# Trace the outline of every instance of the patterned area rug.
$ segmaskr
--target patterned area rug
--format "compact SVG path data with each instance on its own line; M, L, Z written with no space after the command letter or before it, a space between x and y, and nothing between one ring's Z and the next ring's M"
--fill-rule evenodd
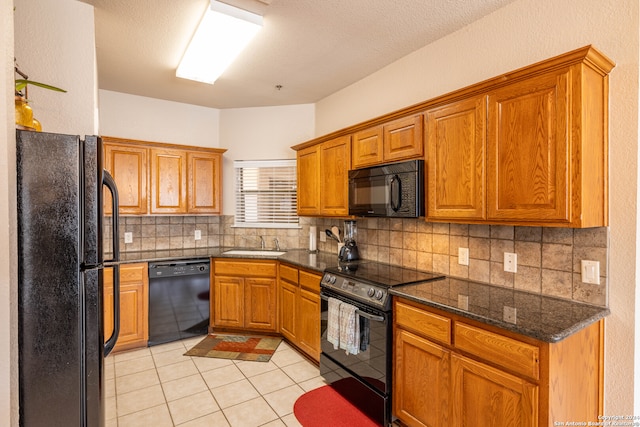
M185 353L186 356L193 356L219 358L227 359L251 361L268 362L282 340L281 338L262 336L243 336L212 334L205 337L202 341Z

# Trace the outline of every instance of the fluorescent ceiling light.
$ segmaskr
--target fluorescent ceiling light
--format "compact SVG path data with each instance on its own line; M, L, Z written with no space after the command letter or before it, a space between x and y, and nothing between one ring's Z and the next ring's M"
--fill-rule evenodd
M203 17L176 71L177 77L213 84L216 80L246 46L262 26L262 16L225 4L215 0L211 0L210 6Z

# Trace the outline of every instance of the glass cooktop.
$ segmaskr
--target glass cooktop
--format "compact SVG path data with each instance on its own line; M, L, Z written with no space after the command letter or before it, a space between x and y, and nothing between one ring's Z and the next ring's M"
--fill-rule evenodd
M350 278L354 280L364 281L386 287L390 287L414 283L434 280L444 278L444 275L435 273L405 268L393 265L367 261L358 261L360 262L342 263L336 267L329 267L324 271L337 275Z

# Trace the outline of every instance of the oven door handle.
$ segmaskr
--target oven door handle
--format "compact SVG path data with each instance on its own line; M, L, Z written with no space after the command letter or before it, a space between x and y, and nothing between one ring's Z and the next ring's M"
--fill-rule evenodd
M382 316L375 315L364 312L358 309L356 309L356 314L357 314L370 320L380 322L384 322L385 318ZM321 295L321 299L328 301L329 297L324 296L326 295Z

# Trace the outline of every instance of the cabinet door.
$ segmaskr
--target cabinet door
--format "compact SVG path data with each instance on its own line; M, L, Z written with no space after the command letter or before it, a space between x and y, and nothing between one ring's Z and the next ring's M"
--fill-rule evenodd
M218 154L194 152L187 153L188 169L187 208L189 213L194 213L221 214L221 204L222 186L221 177L222 173L221 166L222 155Z
M216 276L214 280L214 290L213 294L214 300L214 313L213 326L224 327L231 327L240 328L244 326L244 279L235 277L220 277Z
M146 346L148 339L148 276L146 263L124 265L120 267L120 325L119 336L114 351ZM105 341L110 337L113 331L113 269L107 268L103 272L104 306L104 337Z
M393 413L408 426L443 427L449 427L450 412L449 400L450 392L450 351L423 338L401 329L396 329L394 345L395 349L394 359L395 363L393 397ZM493 425L491 424L468 424L468 426L477 425Z
M319 361L320 351L320 297L318 293L307 290L301 287L299 290L297 322L296 327L297 341L300 348L317 361Z
M488 219L493 220L502 220L566 222L570 219L570 207L569 176L570 172L569 145L569 70L561 71L542 75L495 90L489 96L488 129L488 160L487 164L488 182Z
M280 280L279 289L279 301L280 323L280 331L284 337L294 342L296 341L296 333L295 326L297 323L296 311L298 287L296 284L293 284L286 281Z
M538 426L538 387L524 380L494 368L461 356L452 355L453 389L452 398L453 402L453 426L485 426L506 427L510 426L531 427Z
M317 145L297 151L297 212L299 216L310 215L318 215L320 212L320 146Z
M428 160L427 164L426 185L428 197L427 208L427 219L485 219L485 165L486 121L486 96L481 96L428 110L426 114L427 142Z
M333 140L322 143L320 149L320 169L323 178L320 181L320 211L323 216L348 216L348 173L351 163L351 140L350 136L344 136Z
M275 279L267 278L244 278L245 286L245 318L244 327L248 328L274 331L278 330L276 321L277 317L276 304L277 300Z
M422 115L415 115L415 116L403 118L396 120L384 125L384 132L383 157L385 162L391 162L419 157L423 157L423 120Z
M187 188L186 184L187 180L187 167L186 152L181 150L165 149L151 149L151 213L167 213L182 214L187 212Z
M352 168L354 169L379 164L383 162L383 129L381 125L373 128L358 132L353 135L352 148Z
M119 210L120 214L147 214L148 210L147 187L147 165L148 149L136 146L129 146L118 144L111 144L106 142L103 144L104 150L104 167L113 177L118 187L119 199ZM111 197L109 192L105 190L104 210L105 214L111 214Z

